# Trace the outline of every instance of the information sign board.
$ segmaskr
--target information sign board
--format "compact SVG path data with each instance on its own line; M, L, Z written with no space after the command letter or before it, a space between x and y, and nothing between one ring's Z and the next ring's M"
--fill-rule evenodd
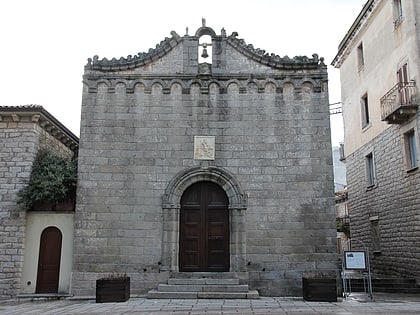
M345 261L345 269L352 270L363 270L367 269L366 264L366 252L364 251L345 251L344 255Z

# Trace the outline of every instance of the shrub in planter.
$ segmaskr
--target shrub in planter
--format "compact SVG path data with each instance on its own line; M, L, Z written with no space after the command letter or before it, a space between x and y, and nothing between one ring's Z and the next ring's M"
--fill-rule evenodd
M333 302L337 302L337 279L335 273L329 273L311 272L309 273L305 273L302 278L302 286L303 298L308 301Z
M41 210L57 210L58 203L68 203L73 204L72 210L74 207L77 179L77 160L64 157L47 150L40 150L35 158L29 180L26 186L18 192L18 204L25 210L31 210L36 209Z
M113 302L124 302L128 300L130 296L130 277L124 276L112 276L114 277L103 278L96 280L96 303Z

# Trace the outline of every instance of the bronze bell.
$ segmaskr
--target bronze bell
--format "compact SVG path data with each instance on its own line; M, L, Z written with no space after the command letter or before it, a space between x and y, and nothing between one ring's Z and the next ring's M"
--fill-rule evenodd
M204 43L203 45L203 49L201 57L204 58L206 58L210 56L208 55L206 47L207 47L207 44Z

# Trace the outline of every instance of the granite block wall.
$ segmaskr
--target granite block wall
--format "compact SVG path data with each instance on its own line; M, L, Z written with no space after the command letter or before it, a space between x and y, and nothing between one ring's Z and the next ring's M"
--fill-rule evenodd
M371 264L374 272L390 276L411 277L419 279L420 275L420 269L418 265L420 235L418 231L420 202L418 196L420 174L417 168L408 170L405 155L406 146L404 140L404 126L393 125L364 146L346 158L348 174L349 208L351 220L351 230L352 238L360 240L368 247L371 254ZM365 156L371 153L374 155L376 181L374 186L367 188ZM417 132L418 117L410 123Z
M38 123L39 113L28 106L29 115L25 113L23 107L16 107L16 113L11 112L9 107L5 112L0 107L0 142L1 146L0 153L0 271L0 299L15 297L20 291L20 285L23 264L26 220L26 212L19 208L17 204L17 192L22 189L29 178L35 156L40 148L48 148L65 155L73 156L74 152L41 127ZM34 120L35 113L38 118Z

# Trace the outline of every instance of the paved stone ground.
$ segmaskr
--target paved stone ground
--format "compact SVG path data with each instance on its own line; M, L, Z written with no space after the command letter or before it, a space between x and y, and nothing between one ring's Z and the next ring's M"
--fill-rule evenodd
M163 315L172 314L284 314L292 315L315 314L387 314L420 314L420 295L381 295L377 294L372 301L363 295L353 296L337 303L317 302L307 302L299 298L273 297L263 297L258 300L182 300L173 299L161 300L139 298L132 298L128 301L123 303L96 303L91 300L84 301L76 300L32 301L14 301L0 302L0 315L32 315L36 314L49 315L99 314L103 315L108 314L116 315L153 314Z

